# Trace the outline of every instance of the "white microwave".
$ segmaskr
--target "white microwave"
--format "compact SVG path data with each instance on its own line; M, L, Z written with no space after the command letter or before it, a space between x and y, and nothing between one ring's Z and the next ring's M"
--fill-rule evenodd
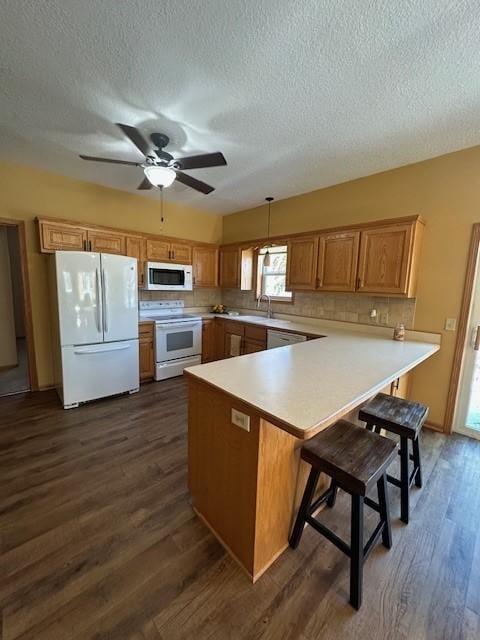
M191 291L193 288L192 265L184 265L168 263L145 262L145 290L152 290L177 291Z

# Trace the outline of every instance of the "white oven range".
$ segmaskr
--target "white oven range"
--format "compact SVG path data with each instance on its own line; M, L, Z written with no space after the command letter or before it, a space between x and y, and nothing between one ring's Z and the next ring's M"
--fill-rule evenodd
M139 314L140 320L151 320L155 322L154 341L155 365L155 380L161 380L182 375L184 368L201 363L202 341L202 321L201 317L184 313L184 302L180 300L165 300L161 301L139 301Z

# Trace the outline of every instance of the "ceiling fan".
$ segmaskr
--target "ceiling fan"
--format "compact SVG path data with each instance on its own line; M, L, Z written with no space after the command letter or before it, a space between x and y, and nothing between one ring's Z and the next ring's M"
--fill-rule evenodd
M214 191L213 187L183 172L185 170L212 167L226 165L227 163L222 153L218 152L185 157L181 158L175 158L164 149L170 142L169 137L161 133L151 133L149 144L137 128L119 123L115 123L145 157L144 162L139 163L135 162L81 155L79 156L84 160L125 165L142 167L145 177L137 188L141 190L147 190L153 187L168 187L176 180L204 194L208 194Z

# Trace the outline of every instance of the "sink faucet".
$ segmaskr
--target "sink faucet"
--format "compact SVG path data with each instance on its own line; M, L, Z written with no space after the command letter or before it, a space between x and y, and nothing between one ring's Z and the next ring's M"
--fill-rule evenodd
M258 308L259 310L262 299L266 299L267 301L267 307L266 316L268 319L272 318L271 302L271 298L270 296L266 294L262 294L257 300L257 310Z

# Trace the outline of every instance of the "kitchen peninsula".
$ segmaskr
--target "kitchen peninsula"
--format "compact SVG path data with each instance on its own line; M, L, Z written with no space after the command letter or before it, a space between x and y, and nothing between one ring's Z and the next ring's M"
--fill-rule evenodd
M434 354L440 347L438 334L407 332L406 342L396 342L384 331L349 331L317 327L319 338L298 344L196 366L185 370L189 386L188 466L189 487L196 512L255 582L287 546L290 529L305 483L305 469L299 459L299 449L302 442L356 409L375 394Z

